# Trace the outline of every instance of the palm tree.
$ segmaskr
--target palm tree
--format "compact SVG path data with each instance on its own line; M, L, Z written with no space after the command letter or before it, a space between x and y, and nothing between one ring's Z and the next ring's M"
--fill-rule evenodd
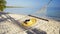
M0 0L0 12L4 12L3 11L6 7L6 1L4 0Z

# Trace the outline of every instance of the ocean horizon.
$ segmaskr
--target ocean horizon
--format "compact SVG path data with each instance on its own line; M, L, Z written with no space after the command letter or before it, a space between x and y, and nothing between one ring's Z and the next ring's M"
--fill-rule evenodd
M60 13L58 12L56 10L54 14L54 11L53 14L48 12L47 11L46 16L44 13L38 14L34 14L37 10L36 9L24 8L7 8L3 11L6 12L17 14L29 15L35 15L41 17L54 18L52 19L60 20L60 16L56 14L56 13Z

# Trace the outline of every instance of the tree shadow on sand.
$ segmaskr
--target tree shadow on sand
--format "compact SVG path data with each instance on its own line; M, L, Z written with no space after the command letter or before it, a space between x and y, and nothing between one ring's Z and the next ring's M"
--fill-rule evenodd
M41 30L39 30L35 28L36 29L33 29L31 30L37 34L47 34L45 31ZM26 32L29 34L35 34L29 31Z
M8 13L0 12L0 16L1 18L0 18L0 22L7 21L8 19L11 20L13 23L17 24L20 28L27 30L27 32L28 34L34 34L34 33L32 33L31 31L29 31L29 29L25 28L20 23L21 23L14 19L14 18L8 15ZM48 34L44 31L41 30L41 31L37 29L31 29L32 31L35 32L36 34ZM1 16L4 15L5 17ZM6 18L5 17L6 17Z
M0 23L7 20L8 18L3 17L2 15L7 16L5 15L9 13L0 12Z
M0 16L1 18L0 18L0 22L7 21L8 19L11 20L13 23L17 23L19 25L20 25L19 22L12 17L8 13L5 13L5 12L0 12ZM2 15L4 15L3 17ZM6 16L4 17L4 16ZM6 17L6 18L5 17Z
M22 24L9 15L9 13L5 13L5 12L0 12L0 16L1 18L0 18L0 23L4 21L8 21L8 18L11 22L19 26L20 28L23 28L25 30L24 26L22 26ZM1 16L4 15L5 17ZM6 17L6 18L5 18Z

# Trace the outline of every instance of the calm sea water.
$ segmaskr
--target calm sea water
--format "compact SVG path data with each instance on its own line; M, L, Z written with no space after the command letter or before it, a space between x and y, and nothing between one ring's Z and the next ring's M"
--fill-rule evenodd
M8 12L18 14L25 14L23 15L27 14L26 15L32 14L37 15L35 16L40 16L44 17L45 16L50 17L55 19L59 19L60 21L60 10L58 9L53 9L55 8L51 9L49 8L47 11L46 15L42 13L40 14L34 14L37 10L38 9L34 9L26 8L7 8L3 11Z

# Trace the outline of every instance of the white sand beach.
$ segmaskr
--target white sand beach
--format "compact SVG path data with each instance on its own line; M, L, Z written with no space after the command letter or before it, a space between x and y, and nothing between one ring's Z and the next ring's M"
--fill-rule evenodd
M42 20L35 18L37 19L37 23L39 23L39 27L37 29L45 31L47 34L60 34L60 22L56 21L49 19L51 20L47 19L50 20L48 22L43 20ZM10 19L6 20L0 22L0 34L5 34L3 33L8 34L27 34L27 32L25 31L17 25L10 20L8 20ZM30 18L30 17L26 15L14 14L7 14L16 20L21 23L20 21L22 21L28 18ZM5 18L6 18L3 14L2 16ZM33 16L33 18L34 18L34 17ZM1 17L0 19L1 20ZM37 26L37 25L36 24L36 26Z

